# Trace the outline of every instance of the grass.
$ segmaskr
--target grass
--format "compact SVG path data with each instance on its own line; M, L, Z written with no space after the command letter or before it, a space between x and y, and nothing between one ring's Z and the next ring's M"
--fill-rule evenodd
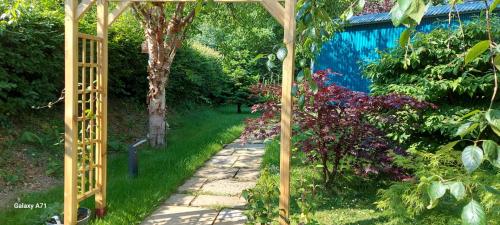
M214 154L222 148L223 144L229 143L239 136L243 128L243 120L248 117L248 113L236 114L234 107L227 106L218 108L201 108L186 113L174 115L171 119L171 128L168 135L168 145L166 149L156 149L144 148L139 151L139 178L131 179L127 173L127 153L117 153L110 156L108 163L108 214L103 220L94 220L91 224L98 225L110 224L115 225L124 225L137 224L148 215L163 201L176 190L179 185L193 174L195 170ZM48 211L59 208L63 200L63 190L61 185L47 191L27 194L22 197L19 202L28 203L47 203L47 209L15 209L11 207L0 212L0 220L2 225L24 225L41 224ZM87 199L82 205L93 209L93 199Z
M334 188L325 189L322 180L320 170L309 163L305 161L303 154L299 152L294 152L292 159L291 182L291 208L292 224L297 223L296 220L300 217L301 211L299 206L300 198L303 193L304 189L309 190L312 185L316 185L317 196L313 198L305 199L311 206L311 218L321 225L344 225L365 224L376 225L386 224L387 220L384 216L382 211L378 210L374 204L376 197L377 190L388 185L381 181L375 181L367 179L359 178L353 176L338 182ZM264 173L259 180L256 189L265 188L270 185L265 183L271 181L277 189L279 182L279 176L278 172L279 164L279 145L278 141L271 141L266 146L266 152L264 156L262 169L270 172Z

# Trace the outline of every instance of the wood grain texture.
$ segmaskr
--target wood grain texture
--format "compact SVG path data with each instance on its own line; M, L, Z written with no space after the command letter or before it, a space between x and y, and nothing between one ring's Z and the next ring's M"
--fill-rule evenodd
M77 11L77 18L80 19L92 6L96 1L97 0L82 0L80 4L78 4Z
M285 10L283 6L277 1L279 0L262 0L261 3L266 10L283 26L286 24L284 24L285 16Z
M130 5L132 2L129 0L122 0L113 11L109 14L108 19L108 26L111 26L114 21L127 9L128 9Z
M282 93L281 126L280 153L280 189L279 210L280 216L279 221L281 225L289 225L290 194L290 175L291 143L292 127L291 129L292 117L292 110L293 106L292 97L292 89L295 66L295 32L296 28L295 11L296 0L285 0L284 40L287 50L287 55L283 63Z
M77 120L78 106L77 90L78 88L78 68L77 64L78 58L77 52L78 48L78 23L77 12L78 0L65 0L65 111L64 115L65 129L65 145L64 168L64 224L71 225L75 225L77 217L77 197L78 193L77 186L77 160L78 124Z
M108 101L107 97L108 89L108 24L109 4L107 0L97 0L97 37L102 39L101 45L99 48L99 64L100 64L98 76L98 89L102 90L98 97L97 104L97 110L100 116L100 120L98 120L97 129L97 133L99 141L96 147L96 158L97 162L96 181L97 191L95 195L95 199L96 209L103 211L105 211L106 205L107 181L107 110Z

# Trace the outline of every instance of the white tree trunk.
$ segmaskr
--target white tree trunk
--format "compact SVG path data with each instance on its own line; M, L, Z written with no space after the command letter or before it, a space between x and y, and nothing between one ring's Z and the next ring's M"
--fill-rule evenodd
M140 19L144 29L148 50L149 59L148 62L148 73L149 89L147 98L149 118L149 131L148 136L151 146L156 147L166 146L166 135L167 131L166 114L167 110L166 105L165 90L170 72L170 68L178 48L180 47L185 35L185 29L192 21L195 15L194 10L184 17L183 15L185 3L177 3L176 10L168 22L165 15L165 3L145 4L135 3L133 7Z

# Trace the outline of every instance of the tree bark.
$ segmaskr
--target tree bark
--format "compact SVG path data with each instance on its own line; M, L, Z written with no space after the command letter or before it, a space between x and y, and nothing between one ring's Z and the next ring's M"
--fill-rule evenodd
M165 89L167 84L171 66L178 48L180 47L185 36L186 27L193 21L195 14L194 10L184 16L184 10L185 2L177 3L174 13L168 21L165 15L165 3L152 3L148 4L140 3L134 3L133 8L141 22L145 35L145 40L147 44L149 57L148 62L148 74L149 90L147 96L149 119L149 129L148 136L151 146L156 147L161 147L166 145L166 137L167 129L166 116L167 110L165 94Z

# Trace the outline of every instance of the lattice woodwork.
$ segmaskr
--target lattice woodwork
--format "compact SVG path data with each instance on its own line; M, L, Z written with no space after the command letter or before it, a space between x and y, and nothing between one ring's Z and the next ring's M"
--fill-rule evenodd
M78 149L77 172L78 196L77 198L79 202L95 194L99 187L96 186L97 170L102 160L99 158L103 154L100 155L102 131L99 127L103 123L102 118L102 107L103 89L102 84L100 52L102 40L95 36L84 34L79 34L78 53L78 118Z

